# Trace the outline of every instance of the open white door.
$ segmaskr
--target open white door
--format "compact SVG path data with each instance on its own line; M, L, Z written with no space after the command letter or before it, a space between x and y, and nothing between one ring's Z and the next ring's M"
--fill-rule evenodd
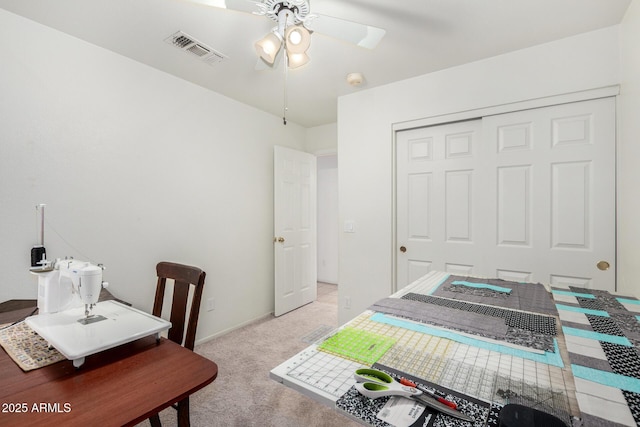
M274 146L274 225L275 315L279 316L315 300L317 296L316 233L316 159L314 155L284 147Z

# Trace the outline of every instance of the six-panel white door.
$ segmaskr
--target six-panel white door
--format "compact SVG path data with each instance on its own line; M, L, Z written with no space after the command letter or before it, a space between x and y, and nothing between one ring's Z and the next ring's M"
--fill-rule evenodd
M471 274L476 266L482 264L482 251L478 244L483 238L477 234L481 230L479 207L482 202L479 198L482 192L478 185L479 149L482 130L481 119L399 132L397 136L397 237L398 242L397 273L397 287L401 288L432 270L455 272L461 274Z
M398 251L398 288L431 270L440 270L520 281L537 281L549 284L562 283L598 289L615 290L615 102L613 98L595 100L485 117L481 120L402 131L397 134L397 241L407 252ZM424 155L431 143L432 157Z
M317 299L316 229L316 157L310 154L284 147L274 146L274 245L275 295L274 314L278 316Z

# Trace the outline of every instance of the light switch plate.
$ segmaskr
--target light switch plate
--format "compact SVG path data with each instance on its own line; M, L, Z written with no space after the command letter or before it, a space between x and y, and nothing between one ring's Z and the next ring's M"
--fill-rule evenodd
M354 233L355 231L355 221L351 220L346 220L344 223L344 232L349 233Z

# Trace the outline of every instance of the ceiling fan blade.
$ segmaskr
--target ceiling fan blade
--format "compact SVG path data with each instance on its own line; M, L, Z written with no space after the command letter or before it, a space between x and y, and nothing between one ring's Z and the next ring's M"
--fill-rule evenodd
M304 21L304 26L310 30L369 49L374 49L387 32L383 29L368 25L346 20L325 15L314 14L308 15L308 19ZM260 14L260 5L265 3L260 0L188 0L196 3L221 8L256 14Z
M262 59L263 58L258 57L256 64L254 69L257 71L263 71L271 68L272 66Z
M304 25L310 30L369 49L374 49L387 32L384 29L324 15L317 15Z
M262 1L246 0L189 0L193 2L214 7L227 9L250 13L256 12L260 9L256 5Z

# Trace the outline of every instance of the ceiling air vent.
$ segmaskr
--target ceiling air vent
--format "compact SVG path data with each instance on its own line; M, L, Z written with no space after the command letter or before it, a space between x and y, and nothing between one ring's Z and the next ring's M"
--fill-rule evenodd
M182 50L201 59L203 61L210 65L214 65L228 58L227 56L202 43L189 35L181 31L179 31L165 39L165 42L169 43Z

